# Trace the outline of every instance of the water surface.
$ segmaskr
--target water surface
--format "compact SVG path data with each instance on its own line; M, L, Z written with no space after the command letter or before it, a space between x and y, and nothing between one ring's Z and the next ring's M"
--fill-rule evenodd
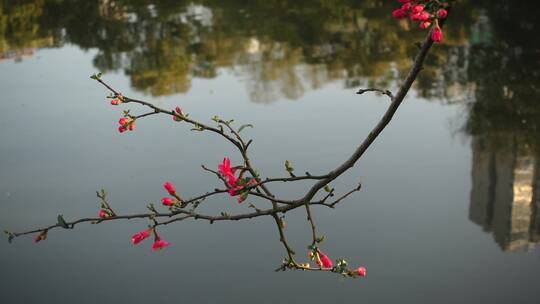
M540 278L540 158L539 147L540 47L533 35L538 29L538 9L511 1L480 3L457 7L447 30L447 42L434 48L421 77L390 125L354 169L333 184L337 191L346 191L361 181L363 189L334 210L315 208L319 230L328 238L322 246L328 254L368 268L368 277L357 280L342 279L334 275L297 272L274 273L284 254L271 218L229 223L184 222L161 229L162 236L174 245L162 252L152 253L147 243L133 248L129 238L148 224L144 220L79 226L74 231L51 231L48 241L33 245L31 238L19 238L11 245L0 241L0 296L3 303L109 303L182 302L193 303L342 303L361 300L371 303L538 303L540 296L537 282ZM99 207L94 190L107 188L113 208L122 213L144 212L146 203L157 202L163 195L162 182L172 180L186 197L220 186L214 178L200 169L201 163L215 168L225 155L240 161L233 148L216 136L198 134L164 116L139 121L136 131L124 135L115 131L121 109L109 106L104 89L87 77L100 70L104 78L128 96L148 99L165 108L179 105L193 116L208 122L213 114L256 126L243 132L255 140L252 159L264 176L284 176L283 162L290 159L299 172L324 173L348 157L387 108L385 97L353 94L358 87L377 86L395 89L416 52L414 44L424 33L388 18L393 4L374 1L173 1L0 1L0 228L20 230L53 223L60 212L68 219L95 215ZM301 257L311 235L302 211L287 213L287 235ZM247 212L247 207L226 196L206 202L206 212ZM309 184L284 184L272 188L289 199L301 196Z

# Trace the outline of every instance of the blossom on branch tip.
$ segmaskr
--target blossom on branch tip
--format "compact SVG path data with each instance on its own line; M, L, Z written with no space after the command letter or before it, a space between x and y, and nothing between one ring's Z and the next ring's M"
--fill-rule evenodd
M168 197L163 197L162 200L163 205L168 206L170 206L174 205L174 200Z
M401 8L393 11L392 14L395 19L401 19L406 17L407 15L407 11Z
M152 246L152 249L153 251L157 251L165 248L169 246L170 244L170 243L164 240L161 240L159 236L156 236L154 242Z
M317 251L319 258L318 260L317 258L317 264L321 267L326 269L331 268L333 267L333 263L331 259L321 251L319 250L317 250Z
M171 182L167 182L163 185L165 189L170 195L174 195L176 194L176 190L174 186Z
M359 276L364 277L365 277L367 273L367 269L365 267L361 266L357 268L356 271L357 272Z
M236 169L232 168L232 170L230 164L230 159L227 157L225 157L222 163L218 165L218 170L221 175L227 180L229 187L233 187L237 184L238 180L235 176Z
M437 17L441 19L445 19L448 15L448 11L444 9L439 9L437 13Z
M121 125L125 125L131 120L127 119L129 118L124 117L120 118L118 123Z
M136 245L143 241L145 239L149 237L150 236L150 232L148 230L144 230L132 236L131 240L134 245Z
M100 218L108 218L110 216L109 211L108 213L105 209L101 209L99 212L99 214L98 214Z
M441 29L437 26L438 27L433 28L431 35L431 39L435 42L441 42L443 39L443 33Z
M121 101L117 99L114 99L110 101L111 105L117 105L121 104Z

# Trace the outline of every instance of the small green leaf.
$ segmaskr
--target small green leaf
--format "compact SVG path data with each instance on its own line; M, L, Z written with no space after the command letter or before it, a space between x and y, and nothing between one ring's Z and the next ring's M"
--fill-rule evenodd
M286 171L290 173L294 171L294 168L292 166L290 161L288 159L287 161L286 159L285 164Z
M63 217L63 215L59 214L61 215L58 215L57 219L58 223L56 223L62 227L62 228L66 229L70 228L69 227L67 223Z
M317 243L322 243L324 241L325 237L324 235L317 237L316 240Z
M238 133L239 133L243 130L248 127L251 128L255 127L251 124L245 124L243 125L238 129Z
M217 123L219 123L220 119L221 120L219 116L215 115L211 118L211 119Z
M324 190L325 191L329 193L330 192L333 190L329 185L325 185Z
M101 79L102 73L100 72L101 73L94 74L89 77L92 79L97 80Z

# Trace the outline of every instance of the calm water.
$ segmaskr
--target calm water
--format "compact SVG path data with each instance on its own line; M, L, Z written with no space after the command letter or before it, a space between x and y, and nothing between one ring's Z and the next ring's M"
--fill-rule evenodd
M174 245L162 252L152 254L147 243L133 248L129 237L146 226L145 220L80 226L74 231L51 231L48 241L33 245L31 238L18 238L12 245L0 241L0 303L8 303L283 303L540 303L540 133L540 41L536 38L539 9L524 1L484 1L456 8L447 31L447 42L434 48L419 81L388 128L354 169L332 185L343 192L361 180L364 189L334 210L315 208L319 230L328 237L322 247L330 256L347 258L353 265L367 265L368 277L357 280L342 279L334 275L297 272L273 273L284 255L271 219L215 224L187 221L161 229L161 234ZM264 176L283 176L283 160L290 159L299 172L324 173L348 157L385 110L388 101L375 95L354 95L355 88L375 85L392 88L407 70L421 32L389 19L392 1L211 1L0 1L0 229L22 230L54 222L60 212L68 219L96 215L99 206L94 191L103 187L109 190L112 205L120 213L142 212L147 202L157 202L163 194L162 183L170 179L189 197L220 185L198 167L203 163L213 167L227 154L237 163L241 158L220 138L194 133L162 116L139 121L137 131L120 135L115 128L122 111L107 104L105 90L87 77L97 71L104 71L104 78L129 96L149 99L164 107L182 106L192 116L207 121L214 115L256 125L244 133L255 140L252 158ZM301 256L309 241L310 233L302 211L287 214L287 234ZM227 197L207 201L206 212L245 212L247 207ZM275 185L274 189L285 197L297 198L308 184Z

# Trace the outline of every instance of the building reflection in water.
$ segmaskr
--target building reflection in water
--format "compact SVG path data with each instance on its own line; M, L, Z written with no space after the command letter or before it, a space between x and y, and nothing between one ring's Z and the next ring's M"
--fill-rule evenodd
M472 31L470 55L468 59L469 65L467 72L468 79L474 82L474 100L468 106L468 119L465 129L472 138L472 187L470 195L469 217L471 221L483 227L485 231L491 232L497 244L505 251L512 251L534 249L540 242L540 45L539 41L530 39L526 36L537 31L538 23L535 18L538 7L529 13L524 14L524 23L508 25L510 20L525 10L513 10L510 2L503 1L480 18L473 28L481 28L481 31ZM483 33L483 36L473 34L476 32Z
M473 139L472 191L471 191L469 216L470 220L481 226L487 231L492 232L498 245L505 251L512 251L531 248L540 241L540 158L519 146L509 137L507 147L499 150L493 150L483 137Z

